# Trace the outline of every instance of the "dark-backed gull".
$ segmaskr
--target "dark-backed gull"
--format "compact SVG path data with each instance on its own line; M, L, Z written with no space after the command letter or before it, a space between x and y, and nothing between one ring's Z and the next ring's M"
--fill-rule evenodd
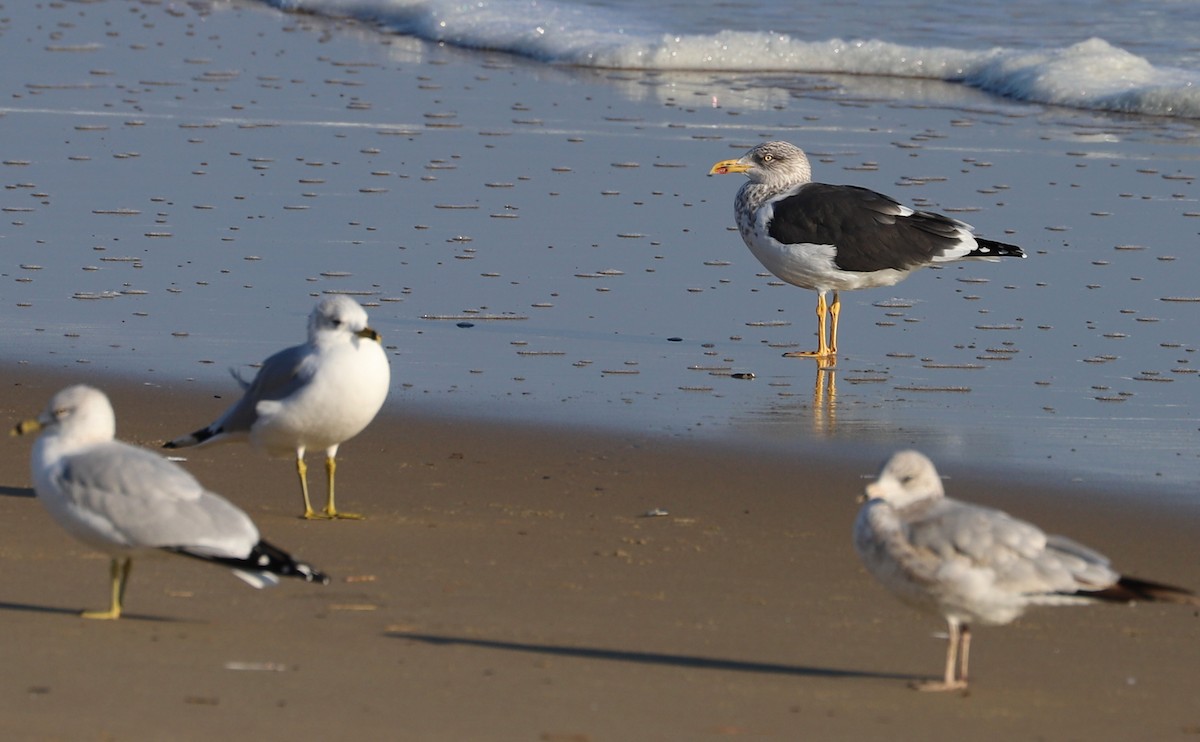
M1120 575L1103 555L1064 537L1047 534L1035 526L994 509L945 498L942 483L932 462L922 454L912 450L895 453L883 467L877 479L866 487L866 500L854 523L853 543L868 571L901 600L921 610L942 616L950 628L944 678L915 685L918 689L940 691L966 688L971 624L1000 625L1010 623L1031 606L1079 605L1094 602L1162 601L1197 606L1200 600L1188 590Z
M740 187L734 202L738 228L749 249L771 273L791 284L818 292L819 349L786 354L795 357L813 357L830 364L836 360L841 291L894 285L914 270L927 265L967 259L994 260L1001 257L1026 257L1020 247L973 236L971 225L942 215L909 208L889 197L861 187L812 183L810 162L801 149L787 142L773 141L756 146L739 159L724 160L713 165L709 174L745 173L749 180ZM827 305L826 292L834 291L833 302ZM828 337L826 333L826 316L831 317Z

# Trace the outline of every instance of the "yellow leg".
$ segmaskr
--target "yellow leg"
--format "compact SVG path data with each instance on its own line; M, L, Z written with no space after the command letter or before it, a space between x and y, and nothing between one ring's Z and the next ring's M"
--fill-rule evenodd
M297 453L296 466L302 492L304 505L304 512L302 517L306 519L312 519L320 517L312 508L309 495L307 481L307 467L304 460L304 449L299 449Z
M120 617L123 603L125 589L131 569L132 560L129 556L124 558L113 558L110 563L111 592L110 599L110 608L106 611L85 611L81 614L83 618L106 620L114 620Z
M840 293L835 290L833 301L829 308L830 318L830 343L828 349L828 355L836 358L839 319L841 308L840 297Z
M816 312L818 320L818 349L814 351L785 352L784 357L793 357L814 358L823 362L823 367L832 366L836 361L836 339L837 317L840 312L840 300L836 291L833 306L828 305L825 291L819 291ZM826 319L832 315L832 326L833 344L829 344L829 338L826 328Z
M335 484L336 458L335 454L328 454L326 458L326 466L328 485L328 496L327 505L325 509L325 516L334 519L362 519L365 517L355 513L337 512L335 505Z

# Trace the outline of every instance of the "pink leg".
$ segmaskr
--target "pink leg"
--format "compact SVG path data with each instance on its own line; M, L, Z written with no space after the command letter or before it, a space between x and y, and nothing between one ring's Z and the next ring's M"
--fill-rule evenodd
M947 622L949 631L946 661L943 681L924 681L913 685L917 690L935 692L954 690L965 690L967 686L965 672L967 653L969 646L969 627L961 626L957 620L948 618ZM960 644L962 649L963 667L963 675L959 678L955 678L960 652Z

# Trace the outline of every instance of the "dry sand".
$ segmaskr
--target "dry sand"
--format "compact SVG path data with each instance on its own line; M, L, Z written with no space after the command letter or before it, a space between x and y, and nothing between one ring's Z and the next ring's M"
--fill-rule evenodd
M302 522L292 467L239 445L189 452L188 470L250 511L266 536L335 576L328 588L289 581L275 590L252 592L221 570L177 558L137 561L127 599L128 614L117 622L86 622L76 612L106 602L106 561L61 533L31 496L27 440L11 439L0 449L5 641L0 727L6 739L186 739L623 740L688 740L733 737L792 739L1163 739L1200 733L1196 687L1200 664L1200 622L1189 608L1150 605L1040 610L1007 628L978 631L970 696L914 693L907 681L938 674L943 653L939 622L892 601L860 568L848 539L857 495L874 466L773 458L746 451L655 438L399 417L379 420L343 450L338 504L370 516L363 522ZM996 504L1104 550L1131 573L1199 587L1194 512L1141 512L1083 493L979 482L944 462L953 495ZM228 401L174 388L109 384L121 438L152 447L215 414ZM0 410L12 421L32 415L67 378L10 365L0 370ZM670 511L663 517L639 517L654 507Z

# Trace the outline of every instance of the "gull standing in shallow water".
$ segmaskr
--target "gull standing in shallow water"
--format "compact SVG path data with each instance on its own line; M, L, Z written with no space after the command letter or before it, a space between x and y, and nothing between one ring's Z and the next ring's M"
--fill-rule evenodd
M886 196L861 187L812 183L810 162L803 151L790 143L778 141L759 144L740 158L715 163L708 174L744 173L749 180L740 187L735 200L736 222L743 239L756 258L772 273L787 283L818 292L818 350L788 353L789 357L811 357L828 366L836 362L841 291L894 285L922 266L968 259L994 260L1001 257L1026 257L1020 247L973 236L971 225L939 214L911 209ZM827 304L826 293L834 291L833 304ZM829 336L826 332L826 316L829 320Z
M358 515L335 510L336 455L340 444L357 435L373 420L386 399L390 382L390 368L378 333L368 325L367 312L355 301L341 294L320 299L308 319L308 342L290 347L267 358L253 380L247 383L238 378L246 393L211 425L166 443L165 448L180 448L246 437L273 456L294 455L304 503L304 518L362 518ZM313 510L309 496L305 452L312 448L325 450L328 492L326 507L321 514Z
M868 571L903 602L943 617L950 628L944 679L917 684L918 689L935 691L966 689L971 624L1000 625L1013 621L1031 606L1079 605L1094 602L1162 601L1197 606L1200 600L1188 590L1120 575L1103 555L1063 537L1047 534L1038 528L998 510L945 498L942 483L931 460L915 450L896 453L883 467L876 481L866 486L866 500L854 525L854 545Z
M134 553L166 551L230 567L235 575L257 588L275 585L281 575L327 585L328 577L263 540L249 516L223 498L207 490L181 467L147 450L115 441L115 416L107 396L92 387L76 385L56 393L41 416L21 422L12 431L13 436L42 431L32 451L32 472L38 499L61 527L84 543L111 556L111 601L109 610L83 612L84 618L119 619Z

